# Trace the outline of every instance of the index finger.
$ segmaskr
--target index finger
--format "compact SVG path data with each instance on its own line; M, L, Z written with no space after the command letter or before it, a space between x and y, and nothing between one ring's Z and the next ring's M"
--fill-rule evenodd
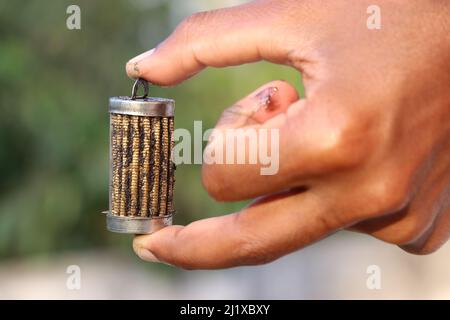
M126 65L127 74L132 78L143 78L153 83L161 85L173 85L187 79L207 66L222 67L242 64L263 59L279 63L286 63L289 49L282 46L278 37L272 37L271 34L284 32L276 32L277 27L285 25L273 22L281 15L282 6L272 2L268 11L265 2L251 2L244 5L195 14L184 20L168 38L155 48L132 59Z

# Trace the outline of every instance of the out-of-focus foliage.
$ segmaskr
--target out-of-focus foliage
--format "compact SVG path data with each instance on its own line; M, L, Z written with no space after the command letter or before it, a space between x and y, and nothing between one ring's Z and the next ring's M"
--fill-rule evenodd
M175 1L49 1L10 1L0 0L0 257L7 257L108 245L129 246L130 236L113 234L105 231L104 217L100 212L107 209L108 193L108 123L107 102L109 96L129 94L132 83L125 75L124 64L131 57L152 47L169 34L173 25L172 9L180 4ZM298 73L288 68L260 63L240 67L218 70L209 69L192 79L174 88L151 88L151 95L175 98L177 106L175 125L193 131L193 120L203 120L204 129L211 128L224 108L262 84L273 79L285 79L298 86L300 82ZM227 204L217 203L209 198L200 183L200 165L181 165L176 172L175 204L178 214L175 222L183 224L204 217L231 212L241 207L243 203ZM81 30L67 30L66 25L66 9L71 3L81 6ZM140 44L144 38L147 44Z

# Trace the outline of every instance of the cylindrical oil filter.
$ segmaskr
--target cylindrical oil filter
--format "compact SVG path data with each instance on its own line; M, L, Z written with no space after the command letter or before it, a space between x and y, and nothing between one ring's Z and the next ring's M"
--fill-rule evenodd
M174 117L174 100L162 98L148 97L148 83L139 78L134 85L131 97L112 97L109 101L110 125L110 175L109 208L107 215L107 229L114 232L141 234L150 233L171 224L174 212L173 199L175 165L171 158L173 147ZM136 96L139 85L144 85L144 95Z

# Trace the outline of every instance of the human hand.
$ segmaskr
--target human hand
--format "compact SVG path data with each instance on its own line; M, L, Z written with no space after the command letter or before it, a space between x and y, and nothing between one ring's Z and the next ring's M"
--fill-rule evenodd
M450 229L450 68L450 3L446 1L376 1L382 11L382 26L380 30L369 30L366 25L368 1L358 0L313 1L309 0L254 1L241 6L196 14L184 20L172 34L153 51L145 53L127 63L127 72L132 77L142 77L156 84L174 85L192 76L207 66L224 67L262 60L293 66L303 74L306 96L299 99L294 88L285 82L275 81L264 86L225 111L218 125L218 129L244 127L280 129L279 172L275 175L260 175L260 165L203 165L202 180L207 191L217 200L230 201L257 198L255 202L236 213L197 221L185 226L169 226L151 235L137 236L134 241L134 249L141 258L151 261L160 261L186 268L218 268L265 263L319 240L340 229L349 229L369 234L384 241L398 245L408 252L422 254L433 252L449 238ZM255 102L272 87L279 89L272 96L271 108L255 108Z

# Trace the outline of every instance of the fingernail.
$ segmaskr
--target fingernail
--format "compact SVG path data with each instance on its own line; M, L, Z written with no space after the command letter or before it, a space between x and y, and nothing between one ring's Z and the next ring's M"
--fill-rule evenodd
M141 54L129 60L126 65L126 69L127 73L130 77L135 79L139 77L140 73L140 67L139 65L141 61L146 59L154 53L155 49L154 47L153 49L152 49Z
M255 97L258 101L257 110L258 111L263 108L266 109L273 109L269 107L271 106L271 100L278 90L278 88L276 87L269 87L264 89L255 95Z
M147 236L138 235L137 237L136 235L133 241L133 248L136 254L143 260L151 262L159 262L159 261L151 251L146 248L148 240Z
M136 249L136 253L139 257L141 259L145 261L152 262L160 262L155 256L152 252L145 248L138 246Z

